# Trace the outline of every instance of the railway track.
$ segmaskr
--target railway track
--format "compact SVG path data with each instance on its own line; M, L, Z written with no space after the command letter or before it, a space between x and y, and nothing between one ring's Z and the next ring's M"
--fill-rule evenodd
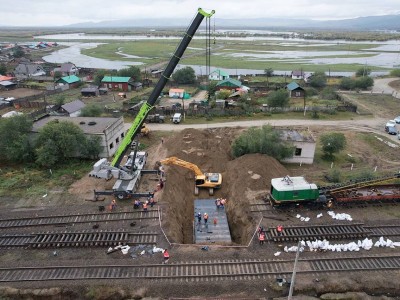
M400 225L388 225L366 226L362 223L354 223L352 224L341 224L319 225L297 226L286 227L280 236L276 229L277 228L269 228L266 232L268 239L275 242L293 242L303 240L321 240L325 239L328 240L357 239L369 237L387 237L400 236Z
M393 237L395 236L400 237L400 225L379 225L377 226L365 226L363 227L372 232L370 235L372 238L372 236L377 237L383 236L386 237Z
M101 213L66 215L45 216L20 218L6 219L0 220L0 229L37 226L46 226L50 225L55 226L84 223L97 223L101 222L124 221L142 221L154 219L159 219L159 210L149 210L148 212L138 211L123 212Z
M101 231L57 232L38 233L28 234L8 234L0 236L0 247L5 247L10 248L15 247L38 248L72 247L92 247L115 246L121 244L127 244L131 245L138 244L151 244L155 245L157 242L157 233L148 233L126 232L121 230L119 231Z
M214 261L183 263L139 265L77 266L26 267L0 268L0 282L44 281L61 280L133 279L181 281L208 281L231 280L248 280L290 275L293 270L293 260L276 260L272 261L262 260L214 260ZM354 257L346 257L303 259L298 260L297 274L312 274L338 272L377 271L400 271L400 255L383 257L374 256Z

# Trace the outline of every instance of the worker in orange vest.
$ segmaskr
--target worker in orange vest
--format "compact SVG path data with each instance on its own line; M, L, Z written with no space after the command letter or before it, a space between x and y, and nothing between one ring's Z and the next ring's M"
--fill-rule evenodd
M259 244L262 245L264 244L265 238L265 232L263 231L261 231L259 235Z
M277 228L277 232L280 237L283 233L283 226L282 225L278 225Z
M167 249L165 249L163 253L164 261L165 265L167 263L170 257L169 253Z

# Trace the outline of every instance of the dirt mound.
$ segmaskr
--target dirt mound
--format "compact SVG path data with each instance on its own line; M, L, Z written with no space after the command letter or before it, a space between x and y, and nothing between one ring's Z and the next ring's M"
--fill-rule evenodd
M232 236L234 241L241 244L246 243L251 236L250 231L254 229L254 224L249 207L249 202L260 195L264 195L269 189L271 178L288 175L288 171L275 159L261 154L250 154L234 159L231 153L231 144L241 130L223 128L203 130L186 129L169 138L165 143L168 156L174 156L195 164L204 172L215 172L222 173L223 178L222 189L215 191L214 198L222 197L228 199L226 208ZM167 208L165 222L168 234L173 242L184 243L193 243L194 199L199 198L210 198L207 190L201 190L197 198L194 194L194 175L192 171L178 166L166 166L167 181L162 196L162 203L167 203Z
M215 129L198 130L194 129L186 129L171 137L166 144L169 156L176 156L181 159L185 160L198 165L203 172L223 172L226 167L226 163L233 158L231 154L231 144L235 138L239 133L237 129L217 128Z
M270 187L270 182L272 178L288 175L288 171L274 158L260 154L248 154L233 160L228 163L227 168L223 175L223 183L222 192L227 195L228 200L227 211L232 237L235 242L242 244L247 244L254 230L254 224L259 220L253 220L249 205L253 199L263 196L267 193Z

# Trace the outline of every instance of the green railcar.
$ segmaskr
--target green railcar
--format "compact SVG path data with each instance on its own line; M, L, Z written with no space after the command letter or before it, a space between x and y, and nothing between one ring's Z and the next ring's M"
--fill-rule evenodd
M275 178L271 179L271 188L270 195L271 199L274 203L279 204L289 202L297 202L316 201L319 197L319 190L316 184L310 183L307 182L304 177L292 177L286 176L282 178Z

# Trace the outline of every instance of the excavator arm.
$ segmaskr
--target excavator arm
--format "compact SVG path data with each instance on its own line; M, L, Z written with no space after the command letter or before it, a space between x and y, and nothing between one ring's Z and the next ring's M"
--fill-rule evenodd
M161 164L166 165L177 165L191 170L195 173L196 177L199 176L204 176L203 172L200 170L198 166L194 164L180 159L176 157L170 157L160 161Z
M121 161L127 149L135 137L140 131L143 124L149 112L153 107L155 103L180 60L183 54L204 18L209 18L216 12L213 10L209 13L205 12L203 9L199 8L197 14L188 28L185 34L170 60L168 64L148 99L146 103L143 104L132 125L115 154L114 158L111 163L111 166L115 167L119 167Z

